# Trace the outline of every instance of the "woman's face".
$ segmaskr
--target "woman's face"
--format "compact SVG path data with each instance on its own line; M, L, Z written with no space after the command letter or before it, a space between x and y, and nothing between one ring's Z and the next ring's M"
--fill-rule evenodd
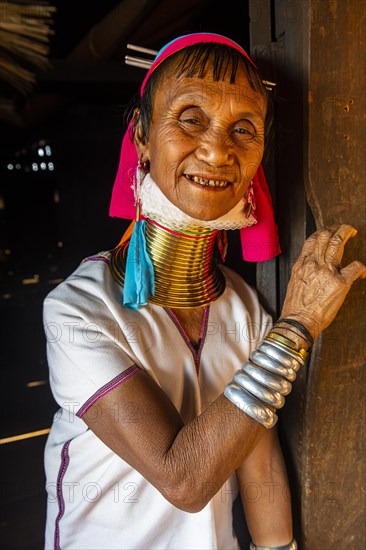
M261 93L253 91L248 82L244 68L239 65L235 84L225 81L213 81L209 67L205 78L168 76L161 81L154 97L152 119L147 145L137 143L140 160L150 162L150 174L166 197L179 209L194 218L204 220L213 220L229 212L243 196L257 170L263 156L264 142L264 127L266 112L266 101Z

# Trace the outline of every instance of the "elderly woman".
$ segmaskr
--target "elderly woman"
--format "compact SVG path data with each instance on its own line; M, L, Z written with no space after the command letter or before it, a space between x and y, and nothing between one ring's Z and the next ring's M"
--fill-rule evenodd
M120 166L112 198L111 215L123 217L137 217L116 249L85 259L72 275L49 294L43 306L52 392L60 406L46 446L48 505L46 548L115 549L235 549L239 547L232 525L232 503L240 492L253 548L295 548L284 462L276 433L277 409L282 407L313 340L331 323L355 279L366 277L366 269L358 260L340 269L345 242L357 232L349 225L318 231L307 240L292 273L280 318L275 324L260 305L255 290L222 263L226 252L225 230L240 228L244 253L248 246L255 246L262 261L280 253L270 198L261 165L269 116L269 95L258 70L238 44L220 35L201 33L177 38L160 51L142 85L141 98L123 142ZM250 488L261 487L261 499L253 499Z

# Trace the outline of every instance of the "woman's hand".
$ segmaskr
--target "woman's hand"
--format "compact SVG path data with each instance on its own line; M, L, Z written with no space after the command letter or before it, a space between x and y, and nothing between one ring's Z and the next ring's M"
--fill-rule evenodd
M307 328L315 339L321 332L329 326L334 319L354 281L360 278L366 278L366 267L359 261L354 261L345 267L340 268L345 245L350 237L354 237L357 233L356 229L349 225L343 224L339 228L323 229L318 230L307 239L304 245L300 256L293 267L282 311L281 316L297 320Z

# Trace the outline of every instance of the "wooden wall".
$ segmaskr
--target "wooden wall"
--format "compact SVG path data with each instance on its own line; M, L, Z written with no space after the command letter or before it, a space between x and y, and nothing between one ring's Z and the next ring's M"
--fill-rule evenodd
M249 4L251 20L251 53L267 72L265 76L276 81L276 115L277 133L266 169L274 197L283 253L280 257L259 267L257 271L257 285L264 302L275 317L279 314L291 269L305 238L317 227L350 223L358 229L358 235L347 247L343 265L356 258L366 261L365 238L366 227L365 150L365 21L366 3L362 0L252 0ZM280 431L290 474L294 505L295 532L301 547L306 550L340 550L365 548L365 371L365 284L359 280L354 286L335 321L317 340L306 369L300 375L281 415Z

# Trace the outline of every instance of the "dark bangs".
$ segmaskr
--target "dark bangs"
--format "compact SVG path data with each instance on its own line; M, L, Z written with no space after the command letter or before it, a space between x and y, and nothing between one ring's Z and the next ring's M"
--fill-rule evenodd
M173 72L178 77L184 76L189 78L195 76L202 78L205 76L208 63L212 66L212 77L214 81L223 81L228 77L231 85L235 83L236 76L238 67L240 62L244 66L248 81L253 90L258 90L263 91L265 89L257 70L254 67L251 62L237 51L228 46L214 43L200 43L187 48L181 54L181 58Z

